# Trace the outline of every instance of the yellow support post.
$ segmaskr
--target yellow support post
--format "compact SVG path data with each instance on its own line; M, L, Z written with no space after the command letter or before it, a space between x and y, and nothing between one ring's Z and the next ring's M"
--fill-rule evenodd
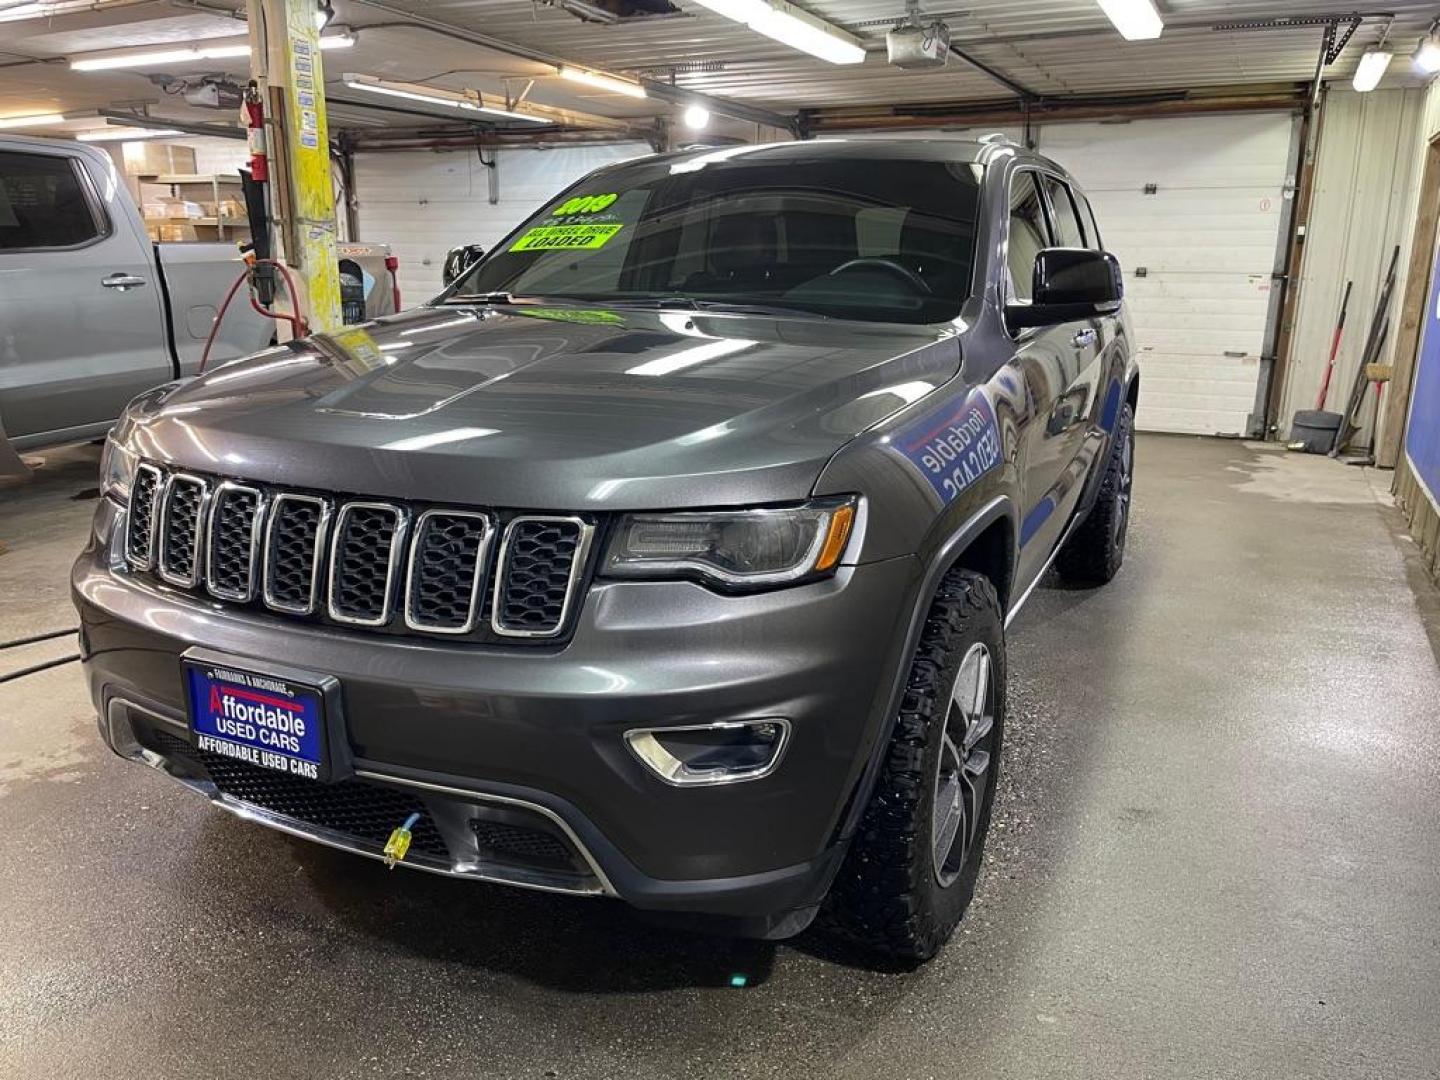
M331 332L342 326L337 251L337 227L330 160L319 32L315 19L317 0L249 0L253 74L260 82L267 102L272 206L285 262L299 272L305 294L305 311L311 330Z

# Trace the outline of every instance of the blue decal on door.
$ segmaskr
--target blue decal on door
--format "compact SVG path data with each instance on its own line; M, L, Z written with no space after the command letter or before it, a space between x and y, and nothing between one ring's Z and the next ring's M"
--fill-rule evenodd
M944 501L954 500L981 477L1001 462L1001 446L994 410L983 390L975 388L960 402L950 402L929 412L896 433L894 444L907 459L912 462Z
M1022 523L1020 542L1022 547L1027 544L1032 537L1051 515L1055 509L1056 503L1054 498L1048 495L1029 512Z
M1101 425L1108 433L1113 431L1119 411L1121 397L1119 381L1112 379L1108 388L1102 411Z

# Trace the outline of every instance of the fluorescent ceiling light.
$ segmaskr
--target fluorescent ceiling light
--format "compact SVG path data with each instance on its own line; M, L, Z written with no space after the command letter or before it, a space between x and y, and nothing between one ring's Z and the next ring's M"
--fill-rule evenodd
M1440 35L1431 32L1421 39L1416 49L1412 55L1412 63L1417 70L1425 74L1433 74L1440 70Z
M673 354L648 361L625 371L630 375L655 377L669 374L745 350L756 344L754 340L738 339L720 339L706 344L690 347Z
M75 137L78 141L95 142L125 141L180 136L185 133L175 129L153 129L130 127L111 127L77 133Z
M248 57L251 49L247 37L233 37L175 47L144 46L95 55L76 56L70 59L69 68L75 71L98 71L134 67L157 66L208 60ZM326 50L353 46L355 39L353 34L343 32L319 38L320 47Z
M49 126L61 123L66 119L61 113L46 113L23 116L17 116L0 118L0 129L14 129L30 127Z
M683 112L683 122L687 128L694 130L704 129L709 123L711 115L709 111L700 105L691 105Z
M1378 46L1372 45L1363 53L1352 80L1354 90L1362 93L1374 90L1384 75L1392 59L1392 53Z
M1151 0L1097 0L1098 5L1126 40L1146 40L1160 37L1163 29L1163 21Z
M865 58L865 49L860 39L784 0L696 0L703 6L725 17L744 24L753 30L788 46L836 64L861 63Z
M547 117L529 114L487 103L483 96L474 91L453 91L416 84L387 81L363 74L347 73L341 76L345 86L366 92L416 101L429 105L535 123L547 124L553 122Z
M595 71L567 66L560 66L559 73L562 78L598 89L639 99L647 98L646 90L638 83Z

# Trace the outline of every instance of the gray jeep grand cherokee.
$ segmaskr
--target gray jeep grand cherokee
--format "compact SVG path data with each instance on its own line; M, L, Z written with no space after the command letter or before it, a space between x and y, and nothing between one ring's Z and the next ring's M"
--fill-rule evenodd
M319 842L433 872L623 901L746 934L781 937L801 931L821 909L838 930L896 955L927 958L948 938L974 891L999 768L1005 709L1005 627L1053 559L1066 578L1099 584L1117 572L1125 545L1137 377L1117 262L1104 251L1087 199L1060 167L1006 142L829 141L676 153L600 169L557 197L426 307L331 335L319 334L140 396L110 436L93 535L72 573L88 676L105 741L120 755L160 769L235 814Z

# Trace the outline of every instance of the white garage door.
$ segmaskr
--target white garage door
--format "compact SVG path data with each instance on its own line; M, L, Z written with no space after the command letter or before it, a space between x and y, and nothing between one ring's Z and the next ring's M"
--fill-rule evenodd
M1046 126L1039 135L1039 149L1071 171L1090 195L1106 245L1121 259L1144 371L1137 427L1148 430L1205 434L1245 434L1254 406L1286 186L1292 122L1288 113L1139 120L1123 124L1070 124Z
M499 202L490 204L490 176L474 151L416 151L358 154L354 163L359 235L368 242L388 243L400 261L398 278L406 304L421 303L441 291L441 272L446 251L465 242L491 246L559 191L596 167L652 152L643 142L566 147L546 150L501 150L496 153Z

